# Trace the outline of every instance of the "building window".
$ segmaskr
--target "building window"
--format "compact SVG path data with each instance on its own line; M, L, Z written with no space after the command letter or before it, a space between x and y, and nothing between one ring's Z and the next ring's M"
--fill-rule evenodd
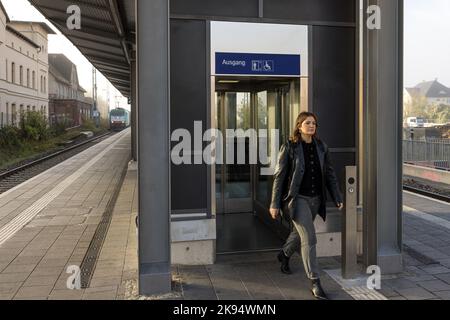
M44 77L44 93L48 92L47 91L47 86L46 88L47 83L45 75Z
M20 66L19 69L19 81L20 85L23 85L23 66Z
M32 71L32 88L35 89L36 89L36 85L35 80L36 80L35 77L35 71Z
M43 92L43 77L41 74L40 79L40 92Z
M24 111L24 106L22 103L19 108L19 122L20 124L23 120L25 116Z
M10 104L6 103L6 120L5 122L7 126L9 123L9 105Z
M11 64L11 82L14 83L15 83L15 64L13 61Z
M2 110L1 115L1 120L0 118L1 123L1 127L5 126L4 125L4 114Z
M36 109L34 105L32 108L32 111L36 111ZM29 108L29 106L26 107Z
M28 67L27 69L27 86L29 89L30 85L30 71Z
M5 70L6 74L6 78L5 78L7 82L8 80L8 59L6 59Z
M14 104L12 104L11 113L11 121L12 125L15 125L16 123L16 115L17 117L16 110L16 105Z

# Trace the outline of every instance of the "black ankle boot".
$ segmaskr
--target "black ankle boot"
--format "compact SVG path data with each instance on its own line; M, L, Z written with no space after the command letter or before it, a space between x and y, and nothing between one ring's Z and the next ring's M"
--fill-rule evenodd
M281 272L285 274L292 274L292 273L289 266L289 260L290 258L285 255L283 251L284 250L281 250L278 255L278 259L281 263Z
M312 284L311 291L314 297L321 300L328 300L328 298L323 289L320 283L320 279L314 279L313 281L312 279Z

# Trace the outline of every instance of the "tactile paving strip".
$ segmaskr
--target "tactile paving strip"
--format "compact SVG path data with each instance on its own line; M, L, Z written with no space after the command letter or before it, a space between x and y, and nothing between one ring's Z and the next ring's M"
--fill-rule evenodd
M127 167L125 167L122 172L119 181L109 202L108 203L104 213L100 222L97 227L92 240L91 241L85 256L80 267L81 271L81 288L88 288L94 272L97 260L107 234L112 217L113 210L127 172Z

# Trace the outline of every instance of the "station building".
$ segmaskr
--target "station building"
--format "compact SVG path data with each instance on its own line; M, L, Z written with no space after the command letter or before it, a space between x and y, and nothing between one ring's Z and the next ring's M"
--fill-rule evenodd
M11 21L6 11L0 2L0 122L0 126L13 125L17 125L20 119L19 116L21 112L30 111L42 111L48 118L48 106L49 102L48 97L48 34L54 34L53 30L46 24L39 22L17 21Z
M49 123L52 125L59 123L63 123L69 126L77 126L81 125L84 119L90 119L92 105L86 101L85 96L86 90L81 87L78 80L77 66L63 54L49 54Z
M346 194L347 208L345 213L338 212L329 202L327 222L316 220L319 256L349 255L343 241L353 234L353 255L360 255L365 266L378 265L384 274L399 272L402 268L402 181L401 142L402 116L403 0L230 0L153 0L123 1L119 0L71 1L80 7L83 27L78 30L67 29L67 3L63 1L31 0L32 4L70 39L91 62L131 101L133 158L138 162L139 184L138 236L139 240L139 288L141 295L170 291L171 263L192 264L214 263L217 255L266 250L278 250L286 227L270 220L268 214L272 176L259 174L263 165L207 164L202 161L203 150L209 145L208 139L192 141L192 151L183 154L191 159L190 163L176 164L171 161L173 149L178 142L171 139L175 129L185 129L193 137L210 129L242 129L279 130L279 144L284 141L292 130L297 113L306 109L319 116L321 138L328 144L342 190ZM247 44L239 39L243 24L266 29L268 35L273 25L281 25L280 30L294 26L296 48L281 53L273 37L266 41L262 32L260 42L248 38ZM378 8L381 28L367 28L368 8ZM230 48L221 38L235 38L237 46ZM349 224L350 208L357 219ZM347 167L357 167L350 178Z

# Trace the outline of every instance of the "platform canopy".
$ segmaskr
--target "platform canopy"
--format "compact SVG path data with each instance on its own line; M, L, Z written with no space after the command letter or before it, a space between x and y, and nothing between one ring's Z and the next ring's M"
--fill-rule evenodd
M126 97L130 97L130 81L131 73L130 69L131 51L135 43L135 1L119 0L57 0L29 0L33 5L71 41L92 64ZM77 5L81 12L81 29L70 30L67 26L67 20L73 14L67 8L72 5Z

